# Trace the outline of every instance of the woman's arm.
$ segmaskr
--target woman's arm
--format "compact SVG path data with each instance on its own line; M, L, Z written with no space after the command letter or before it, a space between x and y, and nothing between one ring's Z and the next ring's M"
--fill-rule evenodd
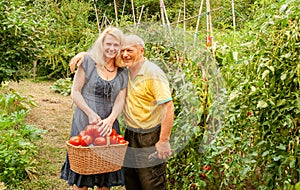
M86 78L85 75L84 68L83 70L82 66L79 66L78 70L75 74L71 91L71 97L76 105L87 115L89 120L89 124L97 124L101 119L87 104L82 95L81 91L85 83Z
M111 114L105 119L103 119L100 123L102 130L99 134L104 136L110 133L114 122L122 111L125 103L126 91L127 89L125 88L121 90L117 96L115 101L113 107Z

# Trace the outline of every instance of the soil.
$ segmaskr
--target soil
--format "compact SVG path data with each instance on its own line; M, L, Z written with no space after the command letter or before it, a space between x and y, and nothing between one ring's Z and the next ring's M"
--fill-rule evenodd
M65 181L60 179L60 170L66 155L66 150L65 141L68 139L70 130L73 112L72 99L68 96L64 96L58 93L53 92L50 88L54 82L45 81L41 82L34 82L30 80L25 80L18 83L14 82L11 82L7 85L18 92L23 96L30 98L32 98L37 105L37 107L32 107L30 112L26 119L26 123L47 131L43 134L42 139L39 143L38 151L39 151L37 158L38 168L35 175L37 179L26 180L24 187L31 189L52 189L54 190L71 189ZM121 187L111 189L125 189Z

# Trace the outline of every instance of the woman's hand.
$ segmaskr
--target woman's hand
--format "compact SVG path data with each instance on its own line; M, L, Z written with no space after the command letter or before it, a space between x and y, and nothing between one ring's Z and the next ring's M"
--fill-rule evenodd
M93 112L94 113L92 113L88 115L89 123L91 125L100 125L98 124L102 121L101 120L100 116Z
M111 135L110 134L112 130L112 128L114 121L114 120L109 117L108 118L101 120L97 125L101 126L100 127L99 130L99 134L103 136Z
M81 52L79 53L72 58L69 64L69 65L71 72L71 73L75 73L75 69L77 65L78 68L82 63L84 59L84 56L88 53L86 52Z

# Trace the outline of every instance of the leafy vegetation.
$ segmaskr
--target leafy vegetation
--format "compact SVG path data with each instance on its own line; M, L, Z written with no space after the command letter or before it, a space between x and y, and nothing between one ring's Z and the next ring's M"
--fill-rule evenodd
M65 96L66 96L70 95L71 91L72 83L72 79L70 78L62 79L64 78L60 79L55 82L54 83L51 87L51 90L55 92L59 93Z
M17 81L21 79L24 75L27 76L27 71L32 68L33 62L35 60L39 57L44 46L42 38L44 34L44 31L40 29L43 28L47 21L34 11L34 7L31 3L27 0L25 1L0 1L0 12L1 10L0 18L2 22L0 24L0 34L2 38L0 48L0 84L4 81L12 80Z
M0 113L0 130L1 134L0 139L0 181L5 183L7 187L13 188L18 186L24 179L28 178L32 178L36 177L37 170L35 166L36 162L35 155L37 155L36 146L37 141L40 140L40 136L43 132L42 130L38 129L33 126L28 125L24 122L24 118L27 116L30 106L35 106L34 101L20 95L16 92L12 90L7 89L6 87L2 87L0 97L1 112Z
M299 96L300 92L299 21L299 6L295 0L275 0L270 3L264 0L239 1L235 7L237 27L233 31L231 3L221 0L211 2L212 9L220 8L212 13L216 47L205 47L207 31L203 29L195 33L196 17L187 21L187 29L183 28L183 22L177 23L179 11L183 5L182 1L164 1L171 24L171 27L161 25L159 2L150 0L146 1L134 1L136 21L144 5L142 20L137 29L133 27L133 17L131 5L128 1L123 9L123 1L117 1L118 22L111 1L95 1L101 27L111 24L120 26L126 33L136 33L142 36L146 43L146 57L158 64L165 70L171 82L176 116L173 130L172 145L177 152L168 164L169 189L293 189L299 182L300 169L299 160L299 129L300 107ZM10 3L5 1L0 3L2 13L0 17L4 20L0 32L6 43L0 48L0 82L8 80L20 80L22 68L27 71L32 67L32 60L38 60L38 75L59 79L51 89L65 95L70 93L71 82L68 61L77 53L88 49L97 35L97 20L93 1L46 1L46 5L37 1L17 1ZM17 146L18 142L10 137L14 136L32 138L32 128L22 122L28 111L22 107L26 105L26 100L16 98L15 94L5 96L5 100L1 101L6 111L2 111L5 135L9 142ZM27 176L21 172L6 172L0 180L9 184L18 182L19 177ZM199 1L186 1L187 18L198 15ZM25 156L15 168L21 170L33 161ZM200 24L204 29L206 25L206 10L204 4ZM35 155L30 143L21 152ZM30 135L12 130L16 127L28 131ZM12 156L5 157L16 159L11 151ZM181 9L180 18L184 17ZM5 168L13 168L8 164ZM42 16L35 16L38 12ZM21 22L26 18L28 22ZM3 50L8 46L8 51Z

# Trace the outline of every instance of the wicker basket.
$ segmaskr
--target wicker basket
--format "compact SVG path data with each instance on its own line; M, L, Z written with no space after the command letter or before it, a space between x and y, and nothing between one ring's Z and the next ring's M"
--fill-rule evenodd
M91 146L85 147L72 145L66 141L67 148L71 171L72 170L77 173L85 175L96 174L111 172L119 170L122 167L128 143L124 144L115 144L109 145L109 141L106 146Z

